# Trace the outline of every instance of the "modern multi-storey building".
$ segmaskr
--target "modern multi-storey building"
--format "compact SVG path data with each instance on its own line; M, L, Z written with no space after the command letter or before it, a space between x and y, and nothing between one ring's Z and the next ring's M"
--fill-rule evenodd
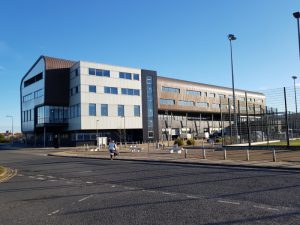
M28 71L22 79L20 87L21 103L21 127L28 143L43 143L50 146L55 139L59 139L62 145L76 145L88 142L95 142L96 136L109 137L120 141L123 136L126 141L159 141L167 131L171 134L178 135L184 130L190 133L195 132L199 135L205 131L205 125L201 126L201 121L213 119L217 121L222 113L231 112L232 92L230 88L196 83L158 76L156 71L80 61L73 61L49 57L41 56ZM265 101L264 95L256 92L248 92L248 110L262 109ZM236 98L239 103L239 113L245 113L245 91L236 90ZM212 122L212 127L216 126Z

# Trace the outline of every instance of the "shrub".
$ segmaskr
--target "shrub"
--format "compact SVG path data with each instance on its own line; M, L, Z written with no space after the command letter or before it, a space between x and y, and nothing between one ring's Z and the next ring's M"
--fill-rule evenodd
M216 138L215 142L217 143L221 143L222 142L222 138L221 137L217 137L219 138Z
M177 144L178 146L182 146L184 143L183 139L181 138L177 138L174 142L174 144Z
M195 144L195 140L192 138L187 140L187 145L194 145Z

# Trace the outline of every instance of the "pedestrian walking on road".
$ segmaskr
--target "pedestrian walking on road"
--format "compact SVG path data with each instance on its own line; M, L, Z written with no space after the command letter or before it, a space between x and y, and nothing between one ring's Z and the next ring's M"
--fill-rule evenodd
M115 140L112 140L109 142L108 149L110 153L110 157L112 161L119 153L117 150L117 146L114 141Z

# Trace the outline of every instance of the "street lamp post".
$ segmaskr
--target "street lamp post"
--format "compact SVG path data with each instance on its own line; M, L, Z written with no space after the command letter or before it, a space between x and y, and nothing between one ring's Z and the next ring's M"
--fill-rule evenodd
M295 80L297 79L297 76L292 76L292 78L294 81L294 88L295 102L295 109L297 115L297 101L296 88Z
M294 12L293 15L297 20L297 25L298 33L298 37L299 51L299 61L300 59L300 26L299 22L300 16L300 12L298 11L299 12Z
M12 122L12 145L14 142L14 136L13 123L13 116L9 115L5 116L11 118Z
M98 124L99 120L96 120L96 139L97 147L99 147L100 143L98 141L98 135L99 137L98 132Z
M228 38L230 42L230 46L231 60L231 65L232 81L232 87L233 99L234 115L234 126L235 130L236 142L238 141L238 137L237 122L236 105L235 89L234 82L234 78L233 61L232 45L232 41L233 41L237 39L234 35L235 34L230 34L229 33Z

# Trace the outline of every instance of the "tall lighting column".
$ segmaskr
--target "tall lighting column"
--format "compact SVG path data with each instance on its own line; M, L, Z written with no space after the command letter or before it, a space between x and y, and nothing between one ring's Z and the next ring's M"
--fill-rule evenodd
M297 101L296 88L295 80L297 79L297 76L292 76L292 78L294 81L294 89L295 101L295 105L296 115L297 113Z
M300 16L300 12L294 12L293 15L297 20L297 25L298 33L298 37L299 51L299 61L300 59L300 26L299 22Z
M12 122L12 145L14 142L14 136L13 123L13 116L9 115L5 116L11 118Z
M234 78L233 61L232 45L232 41L236 40L237 38L233 35L235 34L229 34L228 37L230 44L231 61L231 65L232 79L232 87L233 99L234 115L234 126L235 132L234 132L236 139L236 144L238 141L238 135L237 122L236 105L235 89L234 82Z

